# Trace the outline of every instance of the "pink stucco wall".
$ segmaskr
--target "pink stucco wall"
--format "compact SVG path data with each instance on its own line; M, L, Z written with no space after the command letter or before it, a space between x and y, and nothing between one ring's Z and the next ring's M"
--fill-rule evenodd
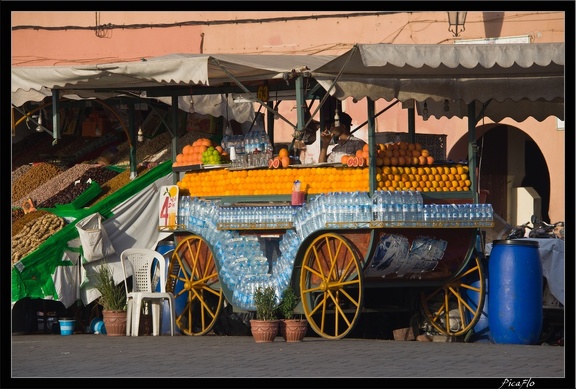
M451 44L457 39L477 39L500 37L528 36L531 42L557 42L565 40L565 18L563 12L468 12L464 33L456 38L448 31L447 12L407 12L403 13L339 11L331 12L302 11L286 12L221 12L13 12L12 17L12 66L49 66L78 63L92 63L131 60L179 52L218 54L223 53L236 53L269 54L273 53L338 55L349 49L354 43ZM517 127L534 139L542 151L549 167L565 166L564 144L564 131L556 130L556 118L550 118L540 123L531 118L519 124L506 118L502 123ZM416 117L416 132L447 134L448 149L467 134L467 120L445 119L423 121ZM551 220L564 220L564 169L550 169L550 183L553 190L549 213ZM376 131L406 131L408 127L407 111L394 107L379 118ZM345 101L345 108L359 125L366 120L365 102ZM72 28L52 31L40 28L14 29L19 26L57 27L62 26L93 27L87 30ZM378 112L390 103L381 100L375 105ZM291 129L284 132L285 139L290 139ZM109 23L123 28L106 28ZM100 28L96 32L97 21Z

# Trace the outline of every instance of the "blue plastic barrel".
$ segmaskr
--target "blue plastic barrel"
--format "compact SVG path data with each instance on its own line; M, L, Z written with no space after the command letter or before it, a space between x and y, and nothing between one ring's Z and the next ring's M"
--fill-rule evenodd
M539 242L525 239L494 241L489 262L489 277L488 294L490 298L488 309L488 319L491 336L495 343L510 344L538 344L541 335L543 320L543 272L538 248Z

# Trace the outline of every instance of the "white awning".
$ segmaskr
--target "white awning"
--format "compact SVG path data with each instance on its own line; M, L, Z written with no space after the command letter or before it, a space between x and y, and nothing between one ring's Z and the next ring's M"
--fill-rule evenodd
M66 66L12 67L12 104L19 107L28 102L38 102L52 95L52 90L59 90L61 98L80 99L96 98L105 99L117 96L128 95L132 92L144 88L178 86L213 86L234 85L230 75L240 82L258 81L280 79L295 73L312 70L335 58L334 56L286 55L253 55L231 54L212 55L198 54L172 54L163 56L143 59L139 61ZM222 96L216 94L210 98L206 96L195 98L193 104L195 112L205 114L214 112L214 107L227 100ZM188 111L190 100L180 99L181 109ZM146 97L145 93L138 92L140 97Z
M484 115L495 121L508 117L520 122L531 116L540 121L551 115L564 119L564 72L565 52L564 43L538 43L531 44L396 45L392 44L357 44L350 50L312 72L313 77L332 95L342 100L349 97L359 100L368 97L373 100L384 99L388 101L399 100L403 102L413 100L417 102L418 113L422 114L423 102L427 103L428 115L438 117L467 117L467 104L475 102L477 113L482 105L488 103ZM449 109L445 110L447 100Z

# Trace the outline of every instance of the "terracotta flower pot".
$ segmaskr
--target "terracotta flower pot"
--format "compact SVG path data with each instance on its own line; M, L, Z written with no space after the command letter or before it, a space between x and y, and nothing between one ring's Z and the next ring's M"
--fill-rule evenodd
M126 336L127 315L127 311L102 310L104 324L106 329L107 336Z
M303 340L307 332L307 324L308 324L306 319L299 320L295 319L288 320L282 320L280 323L280 332L282 336L286 342L299 342Z
M278 326L279 320L274 320L268 321L251 319L253 320L250 320L251 332L256 343L273 342L278 333Z

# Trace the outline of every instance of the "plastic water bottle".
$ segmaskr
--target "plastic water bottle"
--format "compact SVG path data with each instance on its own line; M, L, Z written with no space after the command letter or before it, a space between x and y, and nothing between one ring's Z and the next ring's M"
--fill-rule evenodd
M408 191L408 219L413 225L417 218L417 204L418 202L416 193L412 191Z
M398 205L398 193L397 191L393 191L392 193L391 191L390 201L388 205L388 207L389 221L394 222L400 221L399 220L399 214L397 211L397 207L402 205Z
M493 220L493 208L491 204L482 204L483 206L483 221L490 222L494 221Z
M382 204L382 191L378 190L373 193L372 200L372 219L373 221L377 221L381 220L380 217L380 212Z
M422 219L425 223L432 222L433 220L433 212L432 205L434 204L424 204L423 207L423 215Z
M182 196L180 200L179 219L179 224L182 224L186 229L190 213L190 196Z
M369 222L372 218L372 213L371 200L368 194L368 192L360 192L359 194L360 206L360 221L365 222Z
M407 192L405 191L401 191L399 192L400 214L400 220L405 222L409 220L409 206L408 201L409 201Z
M424 209L423 198L420 192L419 191L415 191L416 209L415 220L418 221L422 221L423 219L423 211Z
M382 221L389 221L390 219L390 214L388 208L392 200L391 201L392 193L388 190L382 192L382 211L380 216Z
M448 214L449 214L448 204L441 204L440 207L440 221L445 222L449 220Z

